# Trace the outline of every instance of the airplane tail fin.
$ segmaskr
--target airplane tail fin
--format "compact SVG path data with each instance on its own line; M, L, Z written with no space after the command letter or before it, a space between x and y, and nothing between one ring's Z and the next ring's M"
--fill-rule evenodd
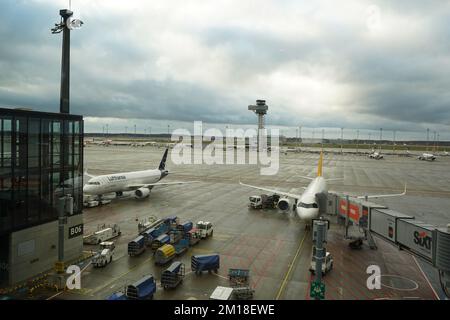
M165 168L168 152L168 148L166 148L165 152L159 165L159 170L165 170Z
M321 151L318 165L318 171L317 176L320 177L322 176L323 159L323 151Z

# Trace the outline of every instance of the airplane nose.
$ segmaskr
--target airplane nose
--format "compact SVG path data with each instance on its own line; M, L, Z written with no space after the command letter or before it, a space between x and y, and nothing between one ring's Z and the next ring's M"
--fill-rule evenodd
M318 217L319 210L315 208L297 208L297 213L298 217L302 220L310 220L314 219Z

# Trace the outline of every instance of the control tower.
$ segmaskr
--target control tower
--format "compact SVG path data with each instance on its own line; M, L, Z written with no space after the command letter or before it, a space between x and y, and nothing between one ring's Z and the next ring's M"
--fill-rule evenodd
M267 113L268 109L268 107L265 100L256 100L256 105L250 105L248 106L248 110L253 111L258 117L258 151L259 149L259 135L260 129L264 129L264 117Z

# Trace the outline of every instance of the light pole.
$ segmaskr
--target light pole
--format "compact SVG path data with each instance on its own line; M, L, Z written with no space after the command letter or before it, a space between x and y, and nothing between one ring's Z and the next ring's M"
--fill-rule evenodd
M322 150L323 152L324 141L324 137L325 131L326 130L322 129Z
M393 130L393 153L395 154L396 139L396 130Z
M343 154L343 136L344 128L341 128L341 154Z
M357 136L356 138L357 148L356 152L358 155L359 151L359 130L357 130Z
M69 96L70 98L70 31L81 27L83 23L81 20L71 18L73 17L73 12L67 9L63 9L59 11L61 18L60 23L55 24L55 27L51 29L52 34L56 34L63 33L62 42L61 76L60 99L60 113L70 113Z
M431 129L427 128L427 145L426 149L427 153L429 150L429 130Z
M381 148L382 134L382 130L384 129L380 128L380 133L379 146L379 150L381 153L382 146Z
M302 126L299 126L299 138L300 142L299 140L300 144L299 147L301 150L302 145L302 141L301 134Z

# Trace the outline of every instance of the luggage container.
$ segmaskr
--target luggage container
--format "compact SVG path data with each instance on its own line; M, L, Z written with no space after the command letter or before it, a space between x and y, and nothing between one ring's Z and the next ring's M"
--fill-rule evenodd
M155 230L154 228L151 228L144 231L139 235L142 235L144 237L144 241L146 246L151 246L151 244L154 238Z
M148 275L139 280L133 284L127 286L126 291L126 295L128 299L141 300L152 299L153 295L156 291L156 283L152 275Z
M177 226L177 229L181 231L185 234L190 231L193 227L193 223L190 221L186 221L186 222Z
M115 301L116 300L127 300L127 299L126 295L122 292L118 292L114 293L107 298L107 300Z
M419 221L408 219L399 219L397 222L397 235L396 240L401 248L407 249L431 262L433 258L434 252L434 243L435 231L436 227Z
M191 267L192 271L196 273L197 275L203 273L201 272L206 271L210 272L213 271L217 274L219 267L220 269L220 258L219 254L210 254L208 255L195 255L191 257Z
M154 250L156 250L165 244L169 244L170 240L170 239L169 235L165 234L161 234L161 235L157 237L157 238L152 241L151 248Z
M161 285L164 289L175 288L182 282L185 274L185 268L184 264L178 261L174 261L166 270L164 270L161 276Z
M415 218L389 209L373 209L370 213L370 231L386 239L387 240L395 243L396 241L397 224L399 219L413 219Z
M174 258L175 258L175 247L169 244L165 244L156 250L154 258L155 258L155 264L162 265L166 264Z
M175 249L176 253L176 255L180 255L186 251L189 247L189 240L187 239L181 239L179 242L173 245Z
M136 256L141 254L145 249L145 241L144 236L139 236L132 241L128 243L128 254L131 256Z

